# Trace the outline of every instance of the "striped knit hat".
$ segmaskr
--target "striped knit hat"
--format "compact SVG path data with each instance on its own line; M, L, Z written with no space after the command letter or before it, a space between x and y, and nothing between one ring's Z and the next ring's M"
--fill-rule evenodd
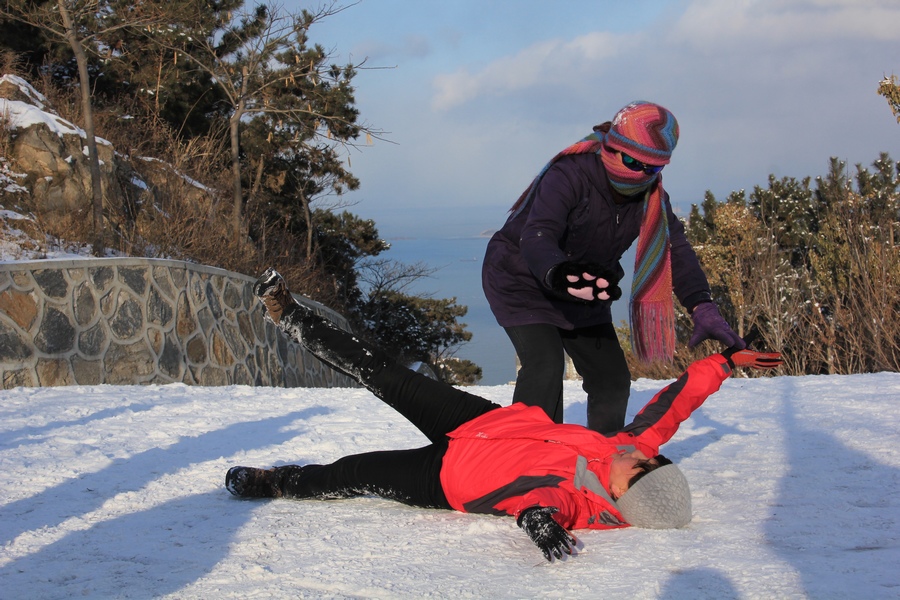
M605 140L609 148L625 153L641 162L653 165L667 165L670 161L671 155L678 141L679 131L678 124L673 114L662 106L644 101L636 101L622 108L614 117L611 128Z

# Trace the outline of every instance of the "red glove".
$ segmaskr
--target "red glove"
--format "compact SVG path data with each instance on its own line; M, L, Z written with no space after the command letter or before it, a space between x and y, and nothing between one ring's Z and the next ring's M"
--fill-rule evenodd
M764 353L755 351L748 349L742 349L734 352L730 354L722 353L733 367L747 367L761 369L772 369L782 365L783 361L780 353Z
M749 348L750 344L758 337L759 333L758 329L754 327L747 336L742 339L743 345L734 345L721 353L732 367L745 367L761 369L769 369L776 368L784 363L779 352L770 353L766 353L754 351Z

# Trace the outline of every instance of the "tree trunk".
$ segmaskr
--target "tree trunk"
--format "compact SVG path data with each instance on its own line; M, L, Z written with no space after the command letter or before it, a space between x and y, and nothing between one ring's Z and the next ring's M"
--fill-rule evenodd
M307 261L310 261L312 257L313 247L313 225L309 203L302 189L299 190L299 195L304 216L307 225L306 238L306 246L305 250Z
M236 240L241 236L242 194L240 156L240 122L243 117L249 77L248 67L244 66L242 70L242 79L240 99L230 120L230 132L233 199L233 232Z
M93 250L94 256L101 256L105 253L103 230L103 201L100 166L93 119L90 85L86 55L75 30L73 22L64 2L58 2L60 15L66 32L66 39L72 50L75 58L79 73L82 108L84 115L84 127L88 152L88 161L91 178L92 196Z
M252 199L258 196L261 185L261 181L264 174L266 161L264 156L260 156L256 168L256 173L252 181L248 197L248 203Z
M239 128L241 113L240 107L235 113L230 120L231 156L232 172L233 213L232 218L233 234L236 239L241 235L242 192L240 158L240 132Z

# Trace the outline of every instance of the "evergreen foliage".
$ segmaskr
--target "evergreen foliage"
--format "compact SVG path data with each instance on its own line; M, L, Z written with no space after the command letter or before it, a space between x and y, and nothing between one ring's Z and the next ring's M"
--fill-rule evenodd
M471 339L472 334L466 330L466 324L458 321L469 312L466 306L456 304L456 298L434 299L426 295L411 295L405 291L413 281L433 275L435 269L419 264L408 265L386 260L365 260L358 267L365 294L352 313L360 331L364 331L369 339L376 344L396 351L396 356L404 363L424 362L428 364L442 380L458 385L472 385L481 380L482 368L468 360L456 358L455 354L460 346Z
M833 374L900 370L900 251L895 244L900 227L900 166L883 153L868 170L857 164L854 178L849 176L845 163L832 158L827 176L816 178L814 189L810 178L769 178L768 187L755 187L748 200L743 192L733 193L725 203L713 202L709 194L702 211L694 205L687 232L710 279L714 296L725 316L742 336L753 327L759 328L765 345L785 353L784 371L790 374L826 373Z
M328 273L332 274L332 283L336 297L343 306L352 311L360 304L362 293L359 288L356 268L361 260L376 256L389 248L389 244L380 238L374 222L345 211L338 214L331 211L317 210L314 228L318 262Z
M366 301L360 304L357 316L365 325L367 331L375 343L383 347L395 350L400 361L408 364L419 361L432 365L441 379L454 383L465 384L477 382L481 376L480 368L469 361L453 358L452 353L463 343L470 340L472 335L458 319L466 315L467 307L456 304L456 298L438 299L410 295L392 290L384 290L377 293L370 293Z
M284 205L305 204L326 190L337 193L358 187L358 181L345 170L339 156L339 149L355 140L365 128L358 123L352 81L356 71L353 65L339 66L328 63L329 56L321 45L308 43L308 29L331 13L326 8L315 14L303 9L299 14L287 13L275 5L257 4L254 9L238 11L222 28L203 40L180 38L168 47L178 56L183 56L218 89L227 108L232 170L233 234L242 234L245 194L248 189L260 192L264 181L272 192L268 202ZM248 141L246 131L255 135Z
M899 124L900 122L900 82L896 76L892 75L883 79L879 84L878 93L886 99L893 113L896 117Z

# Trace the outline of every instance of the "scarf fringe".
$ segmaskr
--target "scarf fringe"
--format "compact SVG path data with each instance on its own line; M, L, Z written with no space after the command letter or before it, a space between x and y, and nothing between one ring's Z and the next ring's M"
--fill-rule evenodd
M657 360L670 362L674 359L675 339L675 319L673 301L632 301L630 305L632 348L637 357L644 362L652 362Z

